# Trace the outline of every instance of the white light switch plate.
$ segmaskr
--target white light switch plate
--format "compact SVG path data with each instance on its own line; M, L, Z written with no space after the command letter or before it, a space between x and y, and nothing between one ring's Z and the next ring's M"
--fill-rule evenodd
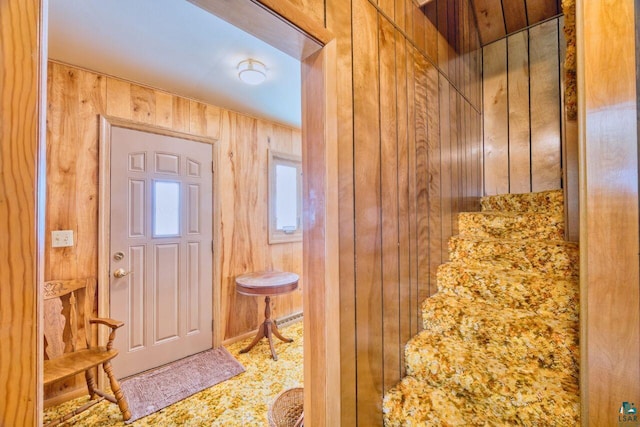
M59 230L57 231L52 231L52 247L70 247L74 245L73 238L73 230Z

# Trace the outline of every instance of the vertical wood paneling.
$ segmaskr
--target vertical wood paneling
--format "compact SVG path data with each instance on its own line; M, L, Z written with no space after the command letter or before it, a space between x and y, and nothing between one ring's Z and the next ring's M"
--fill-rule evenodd
M417 255L418 287L417 292L418 304L429 296L429 218L429 178L428 159L427 84L427 64L423 56L419 54L415 56L415 94L415 146L416 168L416 223L417 245ZM418 327L422 329L421 323Z
M559 13L557 2L556 0L525 0L526 4L528 23L530 26Z
M339 259L340 281L340 313L341 331L340 335L341 415L341 425L356 425L357 408L356 397L356 338L354 321L356 309L355 280L354 217L354 154L353 131L353 100L351 96L353 88L352 73L351 18L352 7L351 0L327 0L327 25L336 35L337 66L340 71L336 76L338 98L338 133L339 203L340 255ZM397 9L396 17L404 16Z
M401 365L399 360L401 355L399 298L400 294L398 244L399 240L398 173L398 136L397 119L396 68L395 63L396 41L394 28L386 19L379 15L378 43L379 47L380 99L380 138L381 146L380 150L381 160L382 234L382 271L383 363L384 381L383 390L387 390L400 380Z
M515 193L526 193L531 191L530 123L529 94L530 89L529 82L529 62L528 47L529 35L527 31L523 31L507 38L508 58L508 106L509 170L510 192Z
M578 39L578 81L580 94L578 112L580 131L580 172L581 176L580 213L581 331L581 393L583 426L616 425L622 402L633 402L637 408L640 397L640 293L639 250L638 175L637 20L637 3L631 0L597 1L579 1L577 11L577 31L584 36Z
M504 18L502 6L502 0L474 0L477 22L482 44L485 44L496 40L506 34L506 30L504 24ZM512 2L515 0L507 0Z
M448 29L448 14L449 0L437 0L436 7L437 5L437 18L438 40L438 66L447 77L449 74L449 54L450 48L447 41Z
M407 114L409 126L408 130L409 172L409 250L410 268L409 311L408 315L410 323L410 327L411 335L415 335L419 331L420 325L419 318L420 314L418 292L418 268L417 205L417 180L416 133L415 128L416 124L415 81L416 75L415 58L418 54L412 46L407 45L407 55L406 59L407 75L407 86L408 112Z
M560 109L561 101L558 18L506 37L483 48L484 73L483 77L484 95L485 193L490 194L510 192L519 193L561 188L561 177L562 113Z
M409 163L412 156L409 150L409 131L411 127L408 111L408 89L407 51L405 39L400 32L396 32L396 56L395 60L396 72L396 91L398 164L397 168L398 178L398 242L399 252L398 256L399 270L399 298L400 322L399 341L401 346L411 338L411 319L408 315L411 311L411 285L412 281L410 255L411 251L410 226L410 172ZM401 375L404 375L405 367L403 347L400 347L400 359Z
M366 0L353 0L353 24L359 30L353 33L354 128L355 174L355 226L356 284L357 384L358 425L367 426L379 423L383 381L381 369L383 365L381 304L382 300L381 266L382 262L381 244L380 150L378 43L378 21L376 9Z
M216 330L220 332L219 340L231 339L254 330L263 319L264 299L236 296L234 279L236 275L255 269L276 269L302 273L302 246L301 242L267 245L267 150L269 146L280 151L300 154L301 144L300 131L152 89L51 61L49 71L47 136L48 186L46 236L53 230L74 229L75 247L61 249L52 249L48 240L45 255L45 279L97 276L98 152L98 115L103 114L152 124L217 138L220 158L216 172L221 183L234 182L233 186L222 184L215 196L220 201L222 226L216 233L222 268L215 272L214 285L221 287L221 319L216 319ZM301 290L272 300L274 318L302 310ZM46 397L53 398L71 392L84 384L84 379L68 380L46 389ZM304 288L304 276L300 285Z
M427 119L427 164L428 190L429 234L428 238L429 264L429 296L437 292L436 281L437 267L442 263L441 250L443 240L441 223L442 219L441 206L442 202L441 187L441 155L440 151L441 141L440 137L439 96L439 77L436 69L432 64L427 64L426 75L427 90L426 94L427 103L426 107Z
M0 298L0 392L0 426L40 425L41 382L40 370L42 353L38 294L41 275L39 263L42 252L42 205L42 176L37 175L42 165L37 165L44 154L40 142L44 143L42 129L44 94L39 91L45 84L41 79L46 68L46 31L42 31L43 17L46 24L46 9L40 1L9 0L0 3L0 221L2 231L0 239L0 270L2 274L2 294Z
M459 97L457 92L450 84L449 91L449 117L450 153L449 161L451 165L451 228L453 236L458 234L458 226L456 214L461 211L460 202L460 198L461 176L459 164L459 137L460 133L459 128Z
M502 1L502 6L503 8L507 34L512 33L528 26L526 7L525 2L527 0L510 0L506 1Z
M450 87L448 82L441 74L439 77L439 110L441 162L441 218L442 222L441 226L442 232L441 259L444 261L448 260L448 247L447 243L448 237L452 235L452 223L453 219L452 212L452 172L451 149L450 108L450 96L449 91Z
M530 74L539 78L532 78L530 83L531 109L531 160L532 180L531 187L533 191L539 191L560 188L561 172L561 130L559 68L558 39L558 20L552 20L530 29Z
M502 39L483 48L483 82L484 92L483 110L485 119L484 144L485 186L485 193L489 195L509 192L508 110L507 87L507 76L505 72L507 68L506 39Z

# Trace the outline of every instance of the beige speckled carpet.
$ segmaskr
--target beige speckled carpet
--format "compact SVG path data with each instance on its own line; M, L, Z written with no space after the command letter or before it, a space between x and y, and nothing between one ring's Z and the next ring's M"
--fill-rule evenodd
M458 216L459 234L449 240L449 262L440 266L437 276L438 293L422 302L422 313L424 329L410 340L405 347L406 377L385 395L383 406L384 420L387 427L414 426L490 426L513 425L538 426L574 426L580 424L578 317L578 245L564 240L563 192L559 191L491 196L482 199L482 212L463 213Z
M283 335L294 339L294 343L285 343L278 340L273 340L279 357L277 362L271 359L267 340L263 340L247 353L243 354L238 353L250 342L252 338L229 345L227 349L245 368L245 372L134 422L129 426L243 426L258 426L263 427L267 425L267 411L276 396L284 389L303 386L303 336L302 321L282 329ZM93 426L97 427L116 426L125 426L117 406L104 401L60 426ZM46 410L44 416L45 423L82 404L88 397L84 397Z

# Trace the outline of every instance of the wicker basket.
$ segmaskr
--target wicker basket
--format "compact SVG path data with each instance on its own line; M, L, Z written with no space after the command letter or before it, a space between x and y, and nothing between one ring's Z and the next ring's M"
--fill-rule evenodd
M283 391L276 397L268 412L269 427L298 427L302 425L303 403L303 388L292 388Z

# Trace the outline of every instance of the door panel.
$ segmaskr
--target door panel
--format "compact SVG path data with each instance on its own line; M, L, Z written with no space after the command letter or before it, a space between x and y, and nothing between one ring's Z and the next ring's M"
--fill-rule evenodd
M211 321L212 317L212 174L211 170L213 146L208 144L113 126L111 134L111 213L110 248L112 256L110 263L110 303L111 317L125 320L125 326L119 330L115 345L121 353L113 362L118 376L125 377L210 348L212 343ZM118 268L125 277L113 277ZM120 259L115 256L118 251L126 255Z

